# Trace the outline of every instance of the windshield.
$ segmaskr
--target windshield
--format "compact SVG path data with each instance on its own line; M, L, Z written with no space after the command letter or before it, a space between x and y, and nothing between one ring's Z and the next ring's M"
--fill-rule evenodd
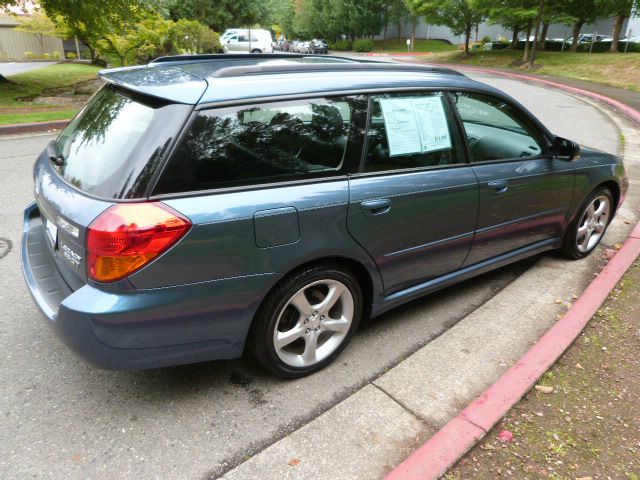
M172 105L146 99L139 99L108 86L97 93L74 120L64 129L56 142L56 149L63 163L56 167L62 178L82 191L106 198L139 198L143 195L164 153L175 136L190 109L183 105ZM183 110L183 114L172 117L168 111ZM166 118L162 123L159 117Z

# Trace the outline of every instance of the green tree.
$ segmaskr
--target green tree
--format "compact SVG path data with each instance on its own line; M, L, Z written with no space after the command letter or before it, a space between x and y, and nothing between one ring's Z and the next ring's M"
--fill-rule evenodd
M593 23L607 15L606 10L600 0L563 0L560 7L565 15L563 23L572 27L572 32L573 38L570 50L576 53L578 46L578 38L584 24Z
M537 4L536 0L475 0L476 7L485 13L490 23L499 24L513 31L512 40L512 48L516 49L518 42L518 36L521 31L526 31L527 40L525 42L525 47L526 57L523 61L527 60L529 47L528 40L531 35L532 26L537 14Z
M613 52L618 52L619 44L619 39L621 35L624 22L627 18L634 17L640 15L640 8L638 3L633 0L600 0L600 6L606 16L614 16L613 31L612 35L613 39L610 51Z
M469 44L472 28L486 19L486 15L482 8L479 8L475 0L406 0L406 5L412 13L423 18L428 22L449 27L455 35L465 35L464 50L465 57L469 55Z
M169 31L169 37L174 49L178 53L200 54L201 53L212 53L220 50L221 47L219 39L219 34L197 21L192 20L181 19L171 25Z
M267 4L265 0L175 0L168 4L171 18L175 20L184 19L197 20L217 31L222 31L228 28L250 26L263 22L267 15Z
M284 34L285 37L290 38L295 35L295 26L296 6L294 0L268 0L267 5L267 22L277 34Z
M123 29L127 26L135 24L148 10L155 7L155 3L150 0L40 0L40 4L50 18L61 27L66 28L68 37L76 37L86 44L91 54L92 63L96 63L98 59L98 42L113 33L114 26Z

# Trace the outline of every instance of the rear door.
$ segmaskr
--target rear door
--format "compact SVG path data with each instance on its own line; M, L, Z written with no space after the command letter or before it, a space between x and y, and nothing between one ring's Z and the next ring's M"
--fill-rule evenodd
M552 242L560 238L565 228L567 212L572 198L574 186L574 163L554 158L549 152L549 145L543 134L524 112L503 100L491 96L472 93L459 93L452 96L463 123L469 145L473 170L479 179L480 208L476 233L472 249L464 265L470 265L514 250L545 241Z
M471 246L478 210L478 187L475 175L465 159L460 134L445 94L437 92L412 92L399 94L385 94L372 96L367 151L360 173L350 178L350 198L348 218L349 231L374 259L383 277L386 295L458 269L462 264Z

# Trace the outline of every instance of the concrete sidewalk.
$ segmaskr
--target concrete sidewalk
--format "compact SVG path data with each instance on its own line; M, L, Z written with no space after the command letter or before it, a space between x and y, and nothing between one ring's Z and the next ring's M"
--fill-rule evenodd
M616 217L603 241L603 245L589 258L578 262L571 262L552 255L542 256L532 268L467 317L393 368L311 422L242 463L223 477L229 479L347 479L382 478L427 439L453 418L515 363L543 333L547 331L584 290L606 261L603 250L625 240L638 219L638 203L640 199L640 138L636 126L623 117L604 111L615 123L626 139L625 161L632 184L625 204Z

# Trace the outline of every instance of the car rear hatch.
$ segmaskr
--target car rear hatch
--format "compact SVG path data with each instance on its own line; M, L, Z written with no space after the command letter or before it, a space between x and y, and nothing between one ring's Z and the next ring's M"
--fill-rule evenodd
M87 283L86 238L89 226L104 211L117 202L145 201L169 151L192 110L194 105L177 103L109 83L99 91L60 135L57 140L51 142L38 159L34 168L36 204L25 211L25 226L23 259L25 274L34 297L44 297L52 312L56 311L64 297Z

